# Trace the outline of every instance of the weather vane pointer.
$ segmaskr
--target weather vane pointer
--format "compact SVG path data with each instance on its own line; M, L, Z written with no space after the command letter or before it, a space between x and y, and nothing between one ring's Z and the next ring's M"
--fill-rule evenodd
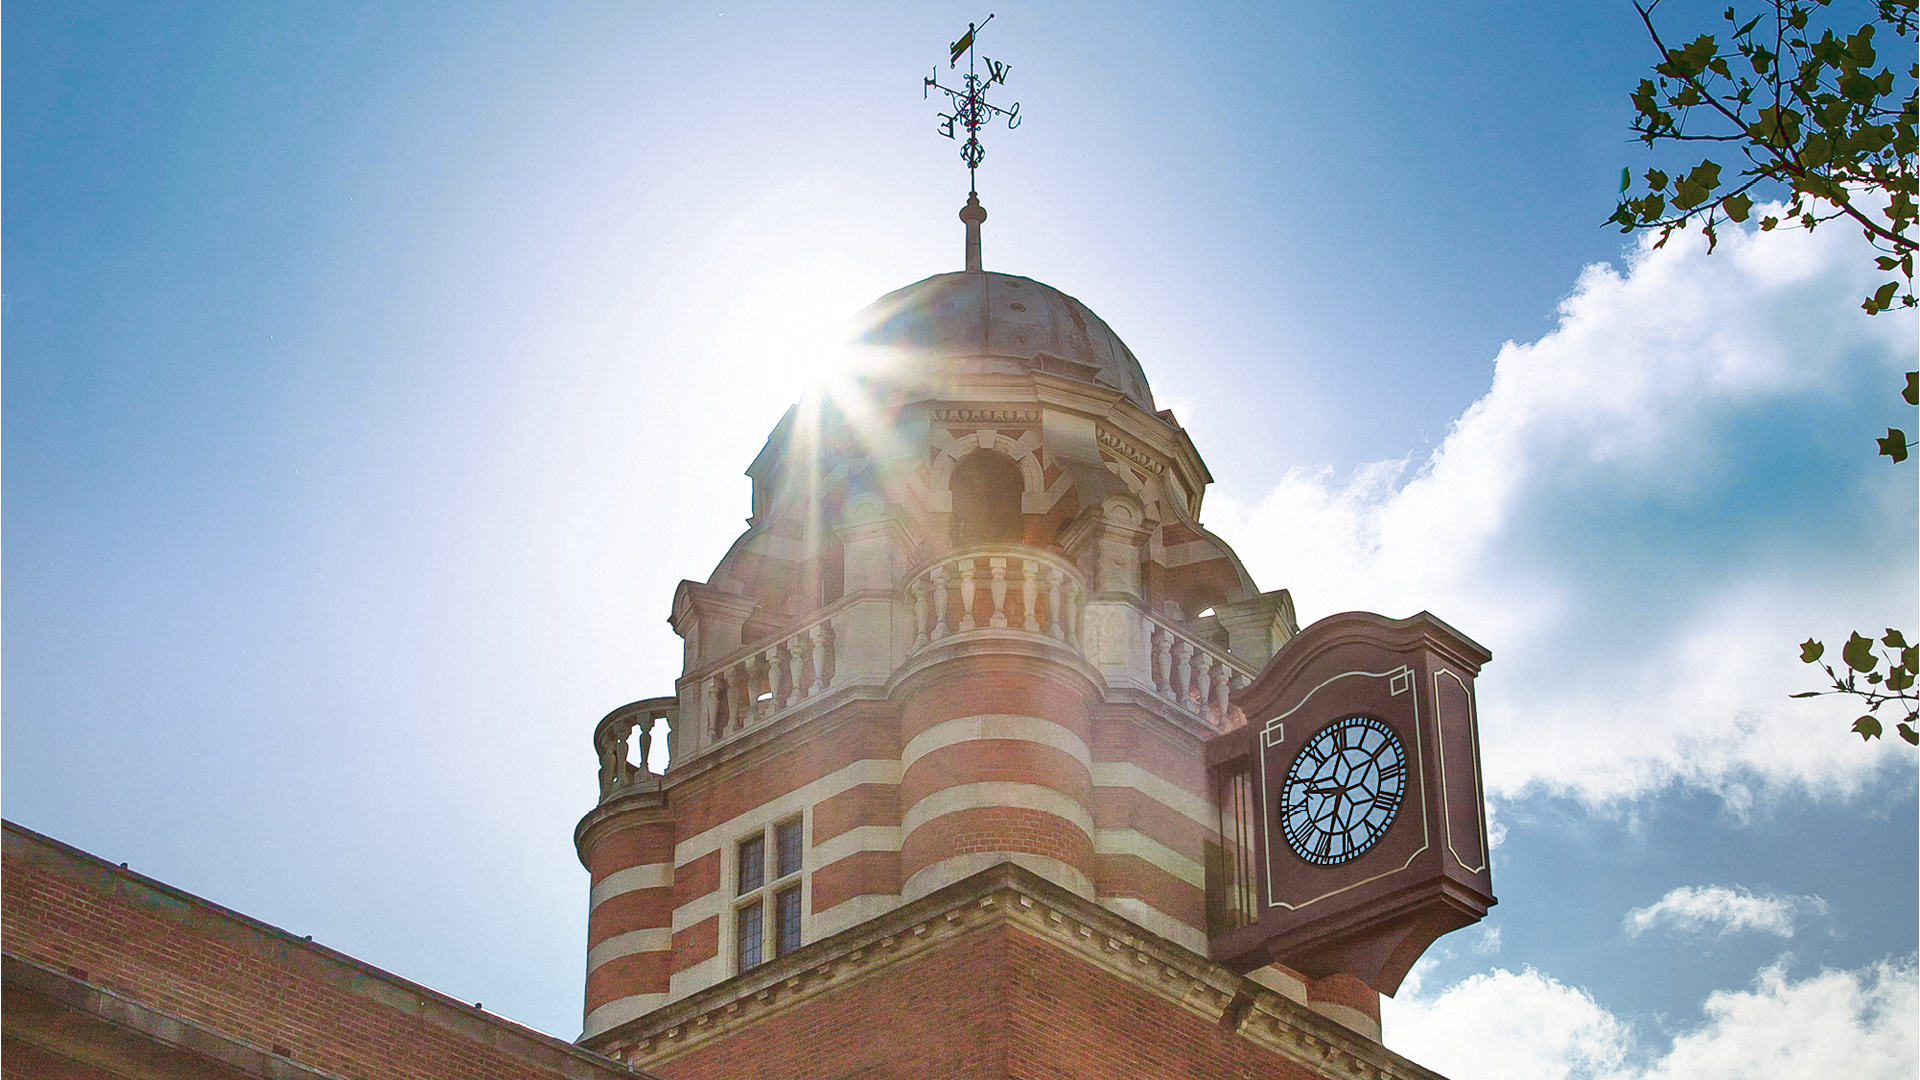
M950 46L950 71L964 54L970 64L957 89L940 83L937 69L923 81L923 99L936 89L947 96L950 111L940 113L939 133L954 140L963 129L967 136L960 154L969 170L970 196L977 195L976 172L986 153L978 137L980 130L997 119L1004 118L1010 130L1020 125L1020 104L1016 102L1008 109L987 102L987 93L993 85L1005 85L1011 65L982 56L978 58L988 69L984 76L976 70L975 47L978 35L995 17L990 13L986 21L970 25L967 32Z

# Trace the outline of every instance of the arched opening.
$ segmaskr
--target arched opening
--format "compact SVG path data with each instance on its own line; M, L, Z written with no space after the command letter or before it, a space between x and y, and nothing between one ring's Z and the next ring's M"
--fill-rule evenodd
M1213 614L1214 606L1224 601L1225 597L1219 589L1208 583L1193 584L1181 592L1176 599L1185 617L1191 620L1197 619Z
M1004 454L980 449L962 458L951 473L949 487L952 496L951 543L957 547L986 543L1021 542L1024 536L1021 496L1025 485L1018 465Z

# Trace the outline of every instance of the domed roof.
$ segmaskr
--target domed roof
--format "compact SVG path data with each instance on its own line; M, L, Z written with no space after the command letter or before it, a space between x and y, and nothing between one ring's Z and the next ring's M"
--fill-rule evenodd
M1112 387L1150 413L1155 411L1148 383L1137 359L1106 323L1076 299L1034 279L998 273L975 271L938 274L884 296L857 315L855 341L943 359L978 358L1017 370L1038 370Z

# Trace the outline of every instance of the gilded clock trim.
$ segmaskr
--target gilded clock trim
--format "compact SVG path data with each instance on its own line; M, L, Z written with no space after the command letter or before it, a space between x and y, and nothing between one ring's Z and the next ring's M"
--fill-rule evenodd
M1486 826L1486 814L1480 815L1479 828L1482 854L1477 865L1471 865L1452 847L1452 825L1453 804L1446 774L1445 729L1444 717L1438 717L1440 706L1439 684L1442 677L1451 679L1462 688L1467 704L1467 728L1473 766L1473 795L1485 807L1485 800L1477 733L1477 707L1469 682L1452 670L1440 668L1432 672L1435 691L1436 729L1439 742L1439 766L1443 798L1443 830L1447 838L1446 847L1463 869L1471 873L1486 872L1490 859L1490 844Z

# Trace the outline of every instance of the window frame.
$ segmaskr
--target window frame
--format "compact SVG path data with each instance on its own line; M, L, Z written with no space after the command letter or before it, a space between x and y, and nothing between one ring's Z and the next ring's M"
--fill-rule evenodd
M723 929L733 974L740 974L768 964L806 944L807 934L809 861L807 856L808 814L803 810L774 817L756 829L736 834L729 845L726 872L731 894ZM781 898L789 893L798 894L798 942L782 942L779 907ZM747 965L741 926L747 911L758 908L758 963ZM759 885L744 889L745 852L758 841L761 865ZM780 846L782 829L793 826L795 868L781 875Z

